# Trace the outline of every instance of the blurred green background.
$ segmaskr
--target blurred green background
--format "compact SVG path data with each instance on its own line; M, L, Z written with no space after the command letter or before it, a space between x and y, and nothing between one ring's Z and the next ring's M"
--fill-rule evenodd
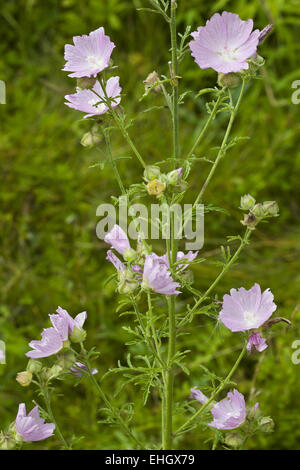
M47 0L13 0L1 3L0 79L7 84L7 105L0 105L1 210L0 227L0 336L7 344L7 364L0 366L0 428L7 426L16 416L18 404L24 401L30 409L33 397L32 388L23 389L15 380L17 372L25 369L29 339L38 338L42 328L47 326L47 316L60 305L73 314L87 309L88 346L96 345L101 352L97 365L101 373L125 357L129 348L123 344L130 339L122 327L133 320L115 314L117 300L114 282L104 286L104 281L114 270L105 260L106 246L95 235L97 206L119 192L108 164L102 170L93 164L106 160L104 147L88 149L81 146L80 138L93 124L81 121L82 115L64 106L64 96L74 90L75 81L62 72L64 43L71 43L73 35L85 34L103 25L117 46L113 53L113 61L118 65L124 94L122 104L130 117L136 116L135 126L130 132L146 161L152 163L170 156L170 124L167 111L142 112L148 107L163 104L162 96L150 96L140 103L145 76L155 69L162 75L168 72L169 30L159 15L135 11L139 7L148 6L145 0ZM300 206L300 107L291 103L292 82L300 78L300 2L296 0L247 0L225 1L179 0L178 19L181 33L189 23L193 31L215 12L225 10L238 13L242 19L254 18L255 26L261 29L268 23L275 23L274 31L259 50L267 61L260 78L248 84L239 115L233 130L233 136L250 136L250 141L242 141L227 154L206 194L206 201L227 210L229 215L211 212L205 218L205 244L200 256L208 260L194 267L195 285L203 291L220 271L215 262L220 259L219 244L226 244L226 236L241 233L239 201L241 195L249 192L259 201L277 199L282 214L256 230L250 247L245 249L238 264L229 272L216 290L220 298L232 287L250 287L256 282L273 291L278 308L277 314L293 320L290 330L280 324L273 327L271 345L260 364L258 355L245 358L234 377L240 391L247 394L254 386L264 415L271 415L276 423L275 432L248 440L249 449L300 449L300 366L291 362L293 340L300 339L300 272L299 268ZM85 437L76 448L91 449L129 448L119 431L97 423L98 400L88 383L73 388L71 379L56 389L65 395L54 399L54 410L67 438L74 434ZM203 384L202 364L222 376L231 368L240 347L240 336L216 330L212 321L198 316L184 345L191 350L189 357L190 377L179 371L176 377L176 397L178 401L188 399L190 386ZM195 101L194 96L203 87L216 85L216 72L201 71L188 53L181 65L181 91L192 89L180 111L181 147L184 156L206 118L207 95ZM148 435L151 442L158 440L159 404L156 396L152 397L147 408L143 408L140 394L130 385L116 399L116 403L135 402L135 426ZM196 154L209 157L214 155L227 122L227 115L219 115ZM204 432L201 426L177 444L178 448L205 449L212 445L204 440L212 435L211 431ZM118 163L127 185L141 181L141 171L134 158ZM190 202L197 193L209 169L206 162L195 165L190 184ZM113 140L114 156L131 155L130 150L116 131ZM104 389L111 394L121 380L118 375L104 381ZM57 438L51 438L30 448L58 448ZM187 296L180 296L180 307L192 300Z

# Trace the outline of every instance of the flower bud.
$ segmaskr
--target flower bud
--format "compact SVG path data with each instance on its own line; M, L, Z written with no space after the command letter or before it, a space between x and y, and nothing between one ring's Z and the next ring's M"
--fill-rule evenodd
M22 371L24 372L19 372L16 377L16 381L22 386L25 387L29 386L32 380L33 375L32 374L30 371Z
M181 179L182 173L182 168L180 168L172 171L167 174L167 183L171 185L175 185L178 184Z
M240 208L247 211L251 209L252 209L255 204L256 201L255 201L254 197L253 197L249 194L242 196L240 202Z
M0 450L11 450L15 448L16 444L15 440L9 435L2 432L0 432Z
M135 250L131 248L124 250L123 256L125 260L131 263L134 262L137 258L137 254Z
M81 89L87 89L93 87L96 82L96 78L84 77L82 77L77 79L77 87Z
M162 195L162 194L166 188L166 183L163 183L155 179L154 179L147 184L147 190L149 195L153 195L158 197Z
M92 131L88 131L90 132L85 133L80 141L82 146L87 147L92 147L99 143L101 139L99 135L100 134L93 133Z
M265 216L265 212L262 204L261 203L257 203L251 210L251 211L257 218L261 218Z
M144 178L147 182L151 181L160 177L161 173L160 169L158 166L150 165L148 167L147 165L144 171Z
M49 380L51 380L58 377L63 371L63 367L57 364L55 364L49 369L47 373L48 379Z
M229 88L236 88L240 83L240 77L238 74L231 72L226 74L222 73L219 73L218 76L218 82L219 86Z
M225 436L225 444L230 447L235 448L235 449L240 447L243 443L244 441L243 437L240 433L234 432L232 433L227 433Z
M41 377L43 381L49 381L59 376L63 371L63 367L57 364L55 364L50 368L44 367L41 372Z
M76 358L73 352L74 351L66 351L66 352L59 354L58 357L57 365L58 365L65 371L69 370L76 361Z
M256 74L256 71L265 64L265 59L262 57L258 55L255 58L253 57L248 60L249 66L249 72Z
M265 216L270 216L275 217L279 215L279 207L276 201L264 201L263 203L263 207Z
M74 343L80 343L84 341L85 341L87 333L86 332L83 328L74 327L72 332L70 336L70 340Z
M143 82L145 86L145 90L146 92L156 83L160 81L159 75L158 75L156 71L154 71L148 75L146 79ZM157 93L161 92L162 88L161 85L158 85L151 89L151 91L152 91L157 94Z
M139 285L134 273L131 271L127 269L126 269L122 271L119 271L119 281L118 290L120 294L129 294L133 292Z
M275 425L273 420L271 417L267 416L268 417L263 417L259 420L258 424L262 432L269 433L273 432L274 431L274 427Z
M32 373L32 374L37 373L39 373L42 368L42 362L38 361L39 360L30 359L28 362L26 369L28 371Z

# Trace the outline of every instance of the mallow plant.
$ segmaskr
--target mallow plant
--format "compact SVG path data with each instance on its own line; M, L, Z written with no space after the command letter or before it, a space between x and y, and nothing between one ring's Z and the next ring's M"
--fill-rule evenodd
M221 247L222 259L219 274L207 286L206 291L200 291L192 274L194 264L202 262L198 250L181 250L185 225L197 217L199 208L206 204L205 194L222 159L230 157L230 149L239 140L231 136L233 124L237 117L245 92L245 85L254 86L260 67L266 63L261 55L265 38L272 31L272 24L261 30L255 28L252 19L241 19L237 14L228 12L216 13L194 31L189 27L182 33L177 32L176 16L179 0L151 0L145 11L159 14L170 31L170 60L161 71L149 71L141 102L160 93L164 111L169 114L170 124L163 132L170 133L170 154L161 161L148 163L142 147L138 149L132 138L133 121L125 114L126 102L116 70L127 66L121 63L113 64L112 59L115 46L102 26L86 35L73 37L73 43L65 46L65 71L77 80L76 91L65 96L65 103L90 122L90 131L83 136L82 145L104 147L120 192L113 197L115 209L124 199L129 209L141 197L149 204L161 204L168 208L189 198L189 176L204 159L196 153L211 124L221 112L227 125L223 137L215 136L217 148L208 173L199 184L198 194L179 229L173 214L166 222L154 220L160 233L168 233L155 253L143 231L141 219L131 214L138 236L133 242L119 222L110 225L104 237L107 248L106 260L112 264L112 275L109 282L114 282L120 300L118 310L126 320L125 329L129 337L127 361L120 362L108 371L103 371L97 350L102 348L100 343L88 351L85 345L88 328L88 316L85 311L73 316L60 306L49 317L39 339L31 340L26 355L29 360L26 369L17 375L17 381L22 387L35 386L38 397L34 407L28 413L24 402L16 406L16 419L0 435L2 449L24 448L27 443L56 437L61 449L84 448L84 439L77 444L58 423L52 406L53 396L59 393L60 380L73 380L75 385L90 380L99 397L102 420L98 426L117 427L131 449L178 449L198 427L205 429L212 448L243 449L249 438L255 439L255 433L273 431L273 418L263 415L264 404L253 401L239 391L239 384L233 381L235 372L246 354L260 354L268 348L268 330L278 318L271 318L276 309L273 293L265 285L258 266L257 275L250 290L240 287L224 293L223 302L216 299L214 290L238 258L259 223L278 216L279 210L275 201L258 202L249 194L241 195L242 233L227 239L237 244L235 251ZM240 338L242 352L232 359L232 368L219 377L212 373L205 389L196 385L189 370L190 352L184 347L186 335L195 324L203 322L207 315L211 321L212 334L217 334L216 324L221 324ZM211 87L198 92L195 98L207 95L207 120L189 149L183 148L180 142L179 109L187 95L184 80L180 73L180 64L185 56L190 56L190 67L210 68L217 72ZM152 396L159 397L153 413L159 413L157 428L144 434L136 425L134 403L117 406L113 395L106 392L105 379L122 376L122 389L134 385L140 393L145 407L153 405ZM140 169L140 180L130 182L119 170L119 162L112 154L111 137L117 130L121 133ZM182 392L178 371L188 375L191 385L190 396ZM174 403L174 390L181 401ZM178 303L180 297L187 301Z

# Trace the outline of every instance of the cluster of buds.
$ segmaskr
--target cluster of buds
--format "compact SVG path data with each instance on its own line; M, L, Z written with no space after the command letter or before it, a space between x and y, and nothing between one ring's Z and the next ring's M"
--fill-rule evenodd
M244 220L241 221L241 223L251 229L254 229L255 227L261 220L272 217L277 217L279 214L279 209L278 205L276 201L265 201L262 203L257 203L253 196L248 194L241 197L240 205L240 209L244 211L250 211L244 215Z
M182 178L182 168L175 169L166 174L161 172L159 166L147 166L144 171L144 179L147 183L146 186L148 194L160 198L164 192L168 189L175 191L182 192L186 189L186 182Z
M86 132L83 136L81 140L81 144L82 146L91 148L98 144L99 143L101 139L101 135L100 135L98 126L95 123L91 129L90 131Z
M38 375L41 380L45 382L48 382L56 378L61 375L65 368L59 363L55 364L51 367L47 367L43 366L42 362L34 359L30 359L27 365L26 370L18 373L16 377L16 381L23 387L26 387L30 385L34 377L34 375ZM72 363L70 363L69 368L76 361L75 357L73 357Z

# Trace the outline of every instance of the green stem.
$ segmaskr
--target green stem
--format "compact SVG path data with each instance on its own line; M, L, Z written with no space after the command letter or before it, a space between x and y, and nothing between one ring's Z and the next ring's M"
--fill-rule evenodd
M190 319L199 306L207 297L219 282L232 265L235 262L244 246L247 244L249 239L252 232L249 228L247 228L244 236L240 243L240 245L228 263L224 266L222 270L215 280L206 291L202 297L198 300L194 306L189 312L186 317L181 320L178 325L178 328L180 328L184 325L189 322Z
M178 100L179 94L177 76L178 78L178 69L177 46L177 40L176 17L176 13L177 5L175 0L171 0L171 18L170 25L171 43L172 65L171 75L174 74L172 82L173 84L173 88L172 103L173 109L172 113L173 133L173 153L174 163L173 165L175 169L176 167L177 160L179 156L179 129L178 106Z
M207 408L212 402L219 393L220 393L230 380L237 368L240 363L246 352L246 348L247 344L246 342L245 344L242 351L241 352L232 368L226 377L217 388L208 401L202 405L198 411L190 418L179 428L177 430L174 435L178 435L184 432Z
M101 102L104 102L107 107L108 107L110 112L118 126L123 136L129 145L140 162L145 169L146 165L142 157L131 139L125 127L123 122L118 115L114 109L111 104L111 100L108 96L106 92L105 84L104 84L103 80L100 79L100 84L104 95L104 99L94 91L95 94L100 98Z
M120 427L123 431L139 448L144 449L143 445L134 435L130 429L127 424L122 418L119 413L111 404L109 400L96 379L92 373L90 362L86 351L82 343L80 343L83 357L88 370L88 375L92 383L95 387L101 398L105 404L112 414L115 420L119 423Z
M222 97L221 93L220 93L209 116L204 126L195 141L186 158L189 159L193 154L195 150L199 144L202 140L210 124L214 119L217 113L218 108L222 99Z
M40 382L40 387L42 392L46 407L49 416L51 421L55 424L55 432L57 435L62 444L65 449L69 450L71 449L67 443L58 425L53 413L52 409L51 404L48 387L47 385L42 385Z
M123 183L121 178L116 164L114 159L113 159L109 134L107 130L104 130L103 132L107 148L110 162L116 179L120 188L122 194L125 195L126 193Z
M164 450L168 450L172 448L173 411L173 394L174 382L173 359L176 349L176 330L175 307L175 296L167 297L168 307L168 320L169 326L166 383L164 394L162 424L163 422L162 439L162 446ZM177 37L176 22L176 13L177 5L175 0L171 0L171 14L170 27L172 60L171 65L171 75L173 88L172 101L172 125L173 147L173 167L175 170L179 157L179 131L178 102L179 94L177 77L178 77ZM173 269L173 265L176 261L177 257L178 242L174 235L174 217L171 218L171 244L167 242L168 258L173 261L170 265L171 273Z
M231 111L231 115L221 146L218 152L217 156L211 169L193 205L195 207L202 199L204 193L215 172L218 165L221 159L224 155L227 149L225 149L233 124L243 96L245 85L245 80L243 79L241 88L239 96L237 102L235 106ZM232 99L230 90L228 90L231 106L232 104Z

